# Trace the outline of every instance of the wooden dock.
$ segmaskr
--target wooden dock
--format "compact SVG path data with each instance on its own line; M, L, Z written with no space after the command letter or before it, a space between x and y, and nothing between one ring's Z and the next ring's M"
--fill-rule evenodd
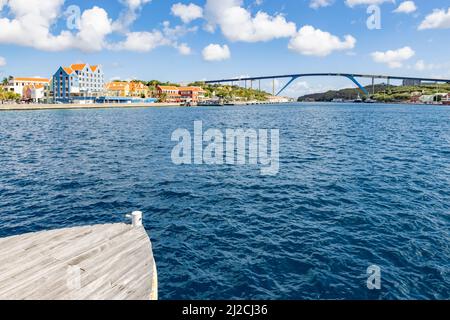
M158 293L157 273L150 240L142 224L142 213L136 212L131 215L133 221L133 225L121 224L98 225L34 233L0 239L0 300L156 300Z

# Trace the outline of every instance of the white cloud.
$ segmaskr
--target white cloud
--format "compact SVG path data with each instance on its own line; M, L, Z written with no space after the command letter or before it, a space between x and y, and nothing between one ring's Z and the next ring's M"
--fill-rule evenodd
M322 7L326 7L332 5L334 1L335 0L311 0L310 5L310 7L314 9L318 9Z
M436 66L432 64L428 64L423 60L418 60L414 66L414 69L418 71L432 70L436 68Z
M2 67L6 65L7 63L5 58L0 56L0 67Z
M0 18L0 43L7 44L13 44L32 47L40 50L53 51L58 51L70 49L79 49L85 51L97 51L102 49L105 43L105 37L112 32L111 22L106 11L102 8L96 7L84 11L81 17L78 32L74 33L66 30L57 35L53 35L50 31L51 27L55 24L60 14L64 0L11 0L6 4L10 10L10 15L14 18Z
M185 5L181 3L177 3L172 6L171 11L173 15L179 17L184 23L188 23L192 21L203 17L203 8L199 6L192 3L188 4L190 5Z
M450 28L450 6L447 11L446 13L445 9L438 10L440 9L436 9L423 20L419 27L419 30L432 29L446 29Z
M193 33L197 31L199 27L194 26L189 28L183 25L175 26L176 27L171 27L169 21L164 21L163 24L163 32L166 37L171 41L175 41L179 38L184 36L190 33Z
M303 26L291 40L289 44L289 49L304 55L318 56L323 57L328 55L335 51L354 49L356 43L356 39L350 35L346 35L342 41L338 37L326 32L322 31L311 26Z
M415 51L409 47L405 47L400 49L394 50L389 50L385 52L379 52L381 51L373 52L371 55L374 61L378 63L382 63L386 64L391 68L398 68L402 67L404 62L410 59L415 55Z
M124 3L126 6L132 10L136 10L141 8L146 4L151 2L153 0L120 0L120 2Z
M210 32L214 32L218 24L220 24L221 15L228 9L234 7L238 7L242 4L242 0L207 0L204 8L204 12L205 18L208 22L204 29Z
M345 2L347 6L352 7L359 5L377 5L387 2L395 3L395 0L346 0Z
M171 27L169 22L165 20L162 31L158 30L138 32L129 32L125 34L125 40L114 44L110 44L109 48L117 51L121 50L139 52L149 52L161 46L170 46L178 50L183 55L187 55L191 53L190 47L186 44L178 44L178 39L188 33L197 31L197 27L188 28L181 26Z
M82 50L89 51L98 51L102 50L106 43L105 37L112 32L112 25L107 13L104 9L97 7L92 8L92 9L84 11L81 17L80 24L80 29L74 40L72 42L75 46Z
M19 1L15 0L2 4L9 7L11 16L15 18L0 18L0 43L6 43L24 45L29 45L35 47L42 47L46 42L55 41L54 37L49 32L49 28L56 20L59 14L64 1L62 0L55 1L51 0L40 0Z
M160 31L155 31L149 32L130 32L126 34L126 38L124 41L111 45L110 49L117 50L123 50L139 52L148 52L160 46L169 45L168 41Z
M187 33L196 31L197 27L191 28L180 26L172 28L168 22L163 24L163 30L135 32L120 30L124 35L125 40L114 43L108 43L107 37L117 31L117 21L113 23L105 10L96 6L83 12L77 25L78 29L72 31L64 30L58 34L54 34L50 31L62 15L62 7L65 0L10 0L5 3L9 10L9 16L0 18L0 44L11 44L25 46L46 51L59 51L77 49L87 52L96 52L104 49L119 50L126 50L140 52L148 52L159 46L171 46L177 49L181 54L187 54L189 50L187 45L178 43L178 39ZM127 7L129 11L135 13L151 0L121 0Z
M184 43L183 43L179 45L177 45L177 48L180 54L183 55L190 55L192 52L191 48L188 45Z
M114 31L127 32L129 27L135 22L144 6L153 0L119 0L126 8L121 13L118 19L113 23L113 27Z
M207 30L213 32L218 25L224 36L231 41L253 42L268 41L279 38L291 37L296 31L296 23L288 22L285 17L280 14L272 16L264 12L260 11L253 17L251 13L246 9L242 7L243 0L207 0L205 7L205 16L208 21Z
M412 68L418 71L429 71L440 70L438 71L446 70L450 68L450 62L431 63L427 63L427 62L423 60L419 60L413 65L409 67ZM435 77L438 78L440 77Z
M395 13L405 13L407 14L415 12L417 9L417 7L414 1L404 1L399 5L397 9L394 10Z
M231 54L228 46L226 45L221 46L217 44L211 44L209 45L203 49L202 53L204 60L209 61L221 61L229 59L231 56Z

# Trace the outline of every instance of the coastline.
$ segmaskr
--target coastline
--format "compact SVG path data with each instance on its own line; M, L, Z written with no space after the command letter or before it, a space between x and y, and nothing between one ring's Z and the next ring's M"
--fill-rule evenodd
M80 110L103 109L123 109L146 108L157 107L155 108L174 107L182 107L182 105L177 103L151 103L129 104L116 104L108 103L106 104L16 104L4 105L0 104L0 112L5 111L16 111L59 110ZM402 102L390 103L384 103L380 102L376 104L381 104L426 106L446 106L443 104L435 104L431 105L427 104L409 103ZM340 103L326 102L310 102L303 101L299 102L283 103L284 104L308 104L312 103L323 104L338 104ZM260 105L270 105L270 103L263 103ZM235 106L245 106L245 104L239 105Z
M105 104L13 104L9 105L5 104L4 105L0 104L0 111L21 111L44 110L75 110L92 109L131 108L138 108L161 107L179 107L181 104L173 103L153 103L131 104L112 104L109 103Z

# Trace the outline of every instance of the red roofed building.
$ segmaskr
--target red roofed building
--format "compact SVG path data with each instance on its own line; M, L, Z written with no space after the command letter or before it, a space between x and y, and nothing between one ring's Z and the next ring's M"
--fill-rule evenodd
M158 96L160 100L165 102L172 103L181 103L181 98L179 90L179 87L173 86L164 86L158 85L157 88Z
M179 93L181 98L181 102L186 102L197 103L203 101L205 98L206 91L199 87L189 86L191 87L180 87L179 89Z
M200 87L190 86L186 87L166 86L161 86L157 86L158 96L160 99L170 103L184 103L188 102L193 103L197 103L203 101L205 98L206 92Z

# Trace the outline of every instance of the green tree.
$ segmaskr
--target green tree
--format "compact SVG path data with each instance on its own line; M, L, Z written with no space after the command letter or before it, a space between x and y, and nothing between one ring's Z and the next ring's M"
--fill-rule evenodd
M167 102L168 98L167 92L166 94L165 92L159 95L159 101L164 103Z
M3 101L6 100L6 93L1 87L0 90L0 101L3 105Z

